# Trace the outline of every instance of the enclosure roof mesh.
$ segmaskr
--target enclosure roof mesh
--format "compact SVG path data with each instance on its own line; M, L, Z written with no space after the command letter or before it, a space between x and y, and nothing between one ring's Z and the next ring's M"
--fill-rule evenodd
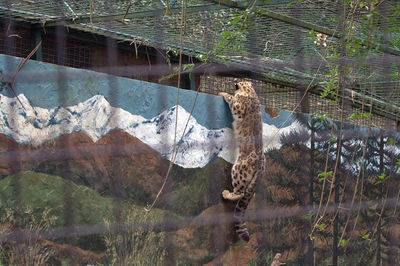
M245 26L245 31L241 31L243 26L234 22L236 17L245 10L246 1L238 0L186 0L182 38L182 49L185 54L195 56L203 55L218 49L217 44L226 37L225 32L234 32L241 49L229 49L229 38L223 53L224 57L217 60L239 68L258 73L266 80L294 86L323 82L328 69L324 57L324 47L316 45L310 37L310 32L328 34L328 44L334 45L338 43L340 38L339 23L342 6L331 0L296 1L280 0L262 1L254 5L253 12ZM176 51L180 50L180 36L182 1L169 0L170 13L166 12L167 0L123 0L117 1L89 0L0 0L0 16L13 18L32 23L39 23L47 27L58 25L65 25L72 28L111 37L138 45L146 45ZM378 21L378 42L373 44L376 53L366 58L362 58L363 63L374 68L375 75L371 78L364 68L360 67L351 73L355 84L353 89L356 93L361 89L357 82L367 80L370 94L377 99L396 106L400 101L399 96L391 94L398 81L391 78L389 74L398 71L400 49L389 44L399 36L397 31L391 31L400 13L398 1L386 1L376 9L381 17ZM363 11L353 14L354 27L359 27L359 38L362 39L364 33L361 22L368 13Z

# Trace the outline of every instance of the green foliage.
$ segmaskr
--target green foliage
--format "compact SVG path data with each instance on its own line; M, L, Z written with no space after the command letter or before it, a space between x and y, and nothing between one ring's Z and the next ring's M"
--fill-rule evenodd
M327 229L327 224L323 223L318 223L320 224L316 224L315 226L317 229L317 230L322 232L325 231L326 227Z
M342 239L340 243L341 248L342 247L346 247L349 241L349 239Z
M327 177L332 177L333 175L333 171L329 171L327 172L323 172L318 174L319 179L317 180L320 182L324 181Z
M302 218L304 219L310 223L311 223L313 215L313 211L310 211L309 214L303 215Z
M301 3L307 1L305 0L296 0L289 2L287 5L287 7L290 7L291 5Z
M320 120L318 121L322 123L327 123L328 121L328 115L324 113L324 114L317 115L313 115L312 118L312 119L316 120Z
M389 178L391 176L388 176L384 173L382 173L382 174L378 176L378 181L375 182L376 185L379 184L386 182Z
M373 213L376 213L377 211L378 204L375 204L371 206L370 205L369 210L372 210Z
M254 13L247 9L245 9L233 15L229 21L224 24L222 31L215 36L214 46L209 52L205 54L201 54L197 55L197 59L203 62L208 62L217 61L224 64L228 66L228 61L227 59L231 56L243 55L245 51L244 45L249 31L248 18Z
M395 48L400 48L400 29L399 25L400 19L399 21L400 13L400 3L398 3L398 4L392 7L392 9L393 15L388 18L388 21L392 24L390 25L392 26L388 27L387 32L391 34L392 38L390 42L390 45Z
M393 146L397 145L397 143L396 138L392 137L389 137L386 144L388 145L392 145Z
M312 29L308 31L308 34L309 38L311 41L315 41L317 36L317 33L313 30L315 29Z
M400 80L400 72L398 71L396 71L390 74L390 76L395 80Z
M321 93L320 97L322 98L326 98L335 99L336 97L336 93L339 81L338 78L338 67L334 67L326 74L325 75L325 80L326 81L322 82L323 91Z
M368 112L369 113L364 112L360 112L359 109L355 109L353 113L351 114L349 118L353 120L357 120L362 119L371 118L372 116L372 114Z
M194 69L195 65L196 64L191 63L189 64L183 64L183 70L187 72L190 72Z
M362 238L362 239L367 240L369 240L370 236L370 233L367 233L363 235Z

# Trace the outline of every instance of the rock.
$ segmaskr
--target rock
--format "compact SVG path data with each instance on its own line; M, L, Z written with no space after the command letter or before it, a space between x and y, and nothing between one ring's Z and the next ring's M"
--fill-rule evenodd
M262 235L261 233L256 233L251 235L249 243L240 241L236 235L232 219L234 205L228 202L211 206L194 218L187 227L172 233L172 241L176 247L176 250L183 250L178 256L182 261L186 257L190 257L190 260L208 264L206 265L217 265L224 262L224 265L236 265L231 263L237 261L245 264L236 264L239 265L245 265L247 261L257 257L257 247ZM255 224L249 222L249 228L256 228ZM212 257L217 258L210 262L206 260Z
M250 241L247 243L243 241L238 241L230 246L224 254L218 257L205 265L209 266L224 265L236 265L238 266L245 265L251 260L257 257L258 253L257 250L259 246L260 242L262 238L262 233L258 232L250 235Z

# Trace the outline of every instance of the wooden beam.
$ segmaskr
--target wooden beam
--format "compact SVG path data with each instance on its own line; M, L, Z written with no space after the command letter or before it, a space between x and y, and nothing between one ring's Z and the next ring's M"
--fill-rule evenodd
M108 15L93 15L91 18L90 15L80 16L77 18L68 18L57 20L52 21L45 24L46 27L50 27L60 25L67 26L71 24L78 24L95 23L116 20L121 20L122 18L127 19L131 19L148 17L161 16L165 13L165 9L154 9L156 10L141 11L137 12L123 13ZM223 9L230 8L226 6L221 6L213 4L206 5L196 6L191 6L186 8L186 12L189 13L204 11ZM172 14L180 13L182 8L170 8Z

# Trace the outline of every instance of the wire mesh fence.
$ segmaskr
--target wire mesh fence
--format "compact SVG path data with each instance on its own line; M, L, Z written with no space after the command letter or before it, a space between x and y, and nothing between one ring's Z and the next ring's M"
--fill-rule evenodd
M171 265L271 265L278 252L288 265L396 265L400 263L399 236L399 148L398 119L399 113L398 46L389 44L396 40L397 33L382 35L379 44L359 42L360 57L328 55L331 45L339 54L344 32L339 24L345 11L349 24L361 31L370 10L356 2L345 7L336 1L294 2L282 1L244 6L241 1L225 4L214 1L69 1L30 1L0 1L0 63L1 77L0 112L0 264L20 265L67 264ZM234 94L236 82L250 80L263 106L263 142L267 165L264 175L248 208L246 217L251 239L249 245L240 241L235 233L234 203L222 200L221 191L232 188L231 170L237 155L231 117L221 99L213 96L221 92ZM377 21L377 33L393 28L399 12L395 1L383 1L371 7L384 18ZM26 64L22 62L41 41L40 48ZM363 51L376 51L363 59Z

